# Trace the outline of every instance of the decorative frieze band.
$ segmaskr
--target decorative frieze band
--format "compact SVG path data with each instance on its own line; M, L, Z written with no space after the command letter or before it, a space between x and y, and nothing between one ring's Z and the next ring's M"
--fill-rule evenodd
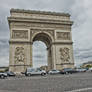
M23 66L29 66L30 68L30 65L25 65L23 64L19 65L21 64L15 64L13 65L8 65L11 67L20 66L18 67Z
M47 29L43 29L39 28L41 29L31 29L30 35L31 33L32 35L38 32L41 32L39 33L43 32L41 33L46 33L50 34L54 39L54 30Z

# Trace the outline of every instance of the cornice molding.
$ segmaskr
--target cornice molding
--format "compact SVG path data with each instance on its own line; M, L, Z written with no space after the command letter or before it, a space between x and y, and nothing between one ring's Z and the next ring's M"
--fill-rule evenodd
M68 13L64 13L56 12L46 11L42 11L30 10L18 9L13 9L13 7L10 11L10 13L26 13L37 14L50 15L59 16L63 16L70 17L70 14Z
M17 64L13 65L9 65L10 67L21 66L31 66L29 65L23 65L25 64L21 65L15 65Z
M19 44L17 43L22 44L33 44L33 42L27 41L11 41L10 39L9 44Z
M72 40L71 42L65 42L67 41L63 42L52 42L52 44L73 44Z
M58 65L74 65L74 63L62 63L60 64L55 64Z

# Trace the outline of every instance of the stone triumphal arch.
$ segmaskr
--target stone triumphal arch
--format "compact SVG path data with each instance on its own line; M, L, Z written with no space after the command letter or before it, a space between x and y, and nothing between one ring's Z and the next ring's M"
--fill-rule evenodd
M9 25L10 31L10 38L9 42L10 46L9 57L9 67L10 71L17 72L24 72L27 67L31 67L32 65L32 46L33 42L38 40L42 41L46 44L48 52L48 69L60 69L70 67L74 67L73 49L72 43L71 28L71 27L73 23L70 19L70 15L69 14L61 13L49 12L39 11L27 10L15 9L11 9L10 12L11 16L9 17L8 18Z

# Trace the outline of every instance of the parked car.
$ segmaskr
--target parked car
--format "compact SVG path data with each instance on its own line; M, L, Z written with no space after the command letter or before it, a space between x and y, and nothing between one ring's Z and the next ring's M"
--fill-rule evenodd
M46 71L44 70L39 69L41 68L27 68L25 74L26 76L37 75L43 75L41 76L46 75Z
M66 68L62 69L60 73L63 74L68 74L77 73L76 69L69 68Z
M47 73L50 74L59 74L61 72L58 70L54 69L52 70L51 70Z
M7 74L7 76L16 76L14 72L10 71L8 71Z
M1 72L0 73L0 78L2 78L3 79L7 77L7 73Z
M90 69L87 71L91 71L92 73L92 68L88 68Z
M88 70L84 68L77 68L76 70L79 72L86 72Z

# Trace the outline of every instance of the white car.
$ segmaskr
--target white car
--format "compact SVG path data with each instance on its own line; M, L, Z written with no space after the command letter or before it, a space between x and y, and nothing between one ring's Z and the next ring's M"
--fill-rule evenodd
M0 73L0 78L2 78L2 79L7 77L7 73L1 72Z
M79 72L86 72L88 70L84 68L77 68L79 69L75 69Z
M26 76L37 75L43 75L41 76L46 75L46 71L44 70L39 69L41 68L27 68L25 74Z
M61 72L58 70L52 69L54 70L51 70L47 73L52 74L59 74Z
M88 70L92 72L92 68L88 68L90 69Z

